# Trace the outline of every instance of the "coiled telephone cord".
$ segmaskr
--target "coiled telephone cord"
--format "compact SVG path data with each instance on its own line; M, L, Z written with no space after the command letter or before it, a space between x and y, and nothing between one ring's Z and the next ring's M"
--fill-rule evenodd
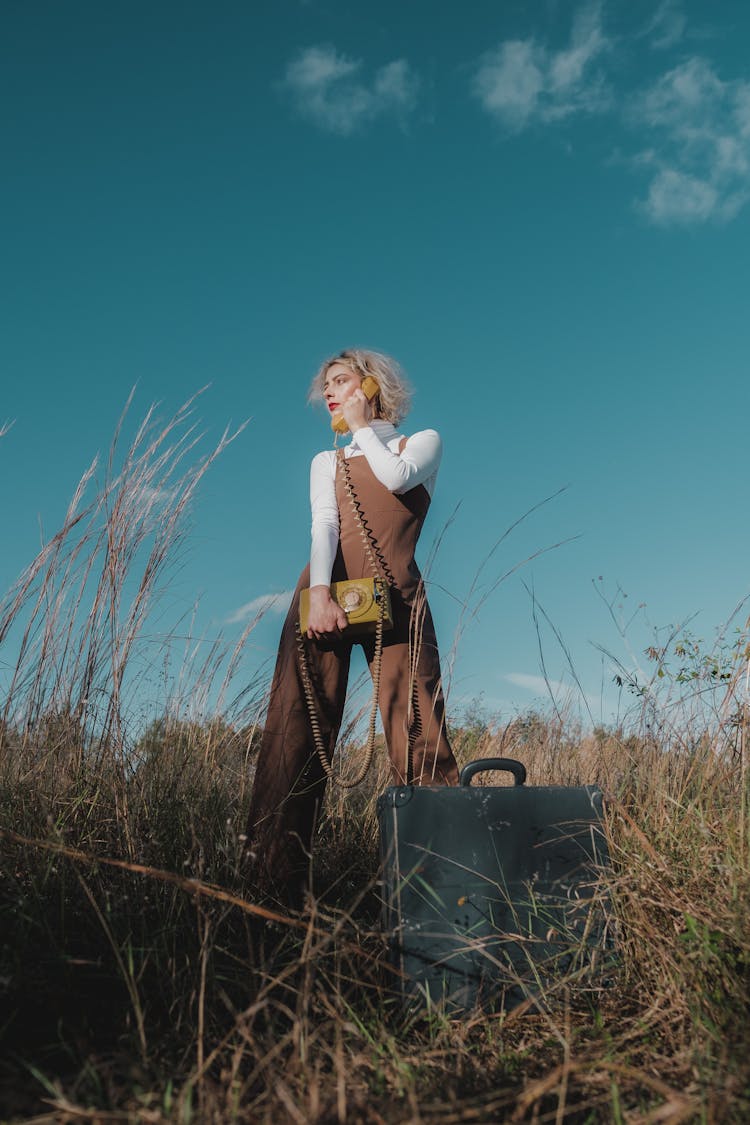
M299 622L295 623L300 670L316 751L321 765L328 779L343 789L354 788L363 781L369 770L373 759L375 746L377 711L381 673L384 603L382 597L379 602L379 613L376 625L375 646L372 668L373 697L369 720L367 746L363 763L353 779L344 779L337 776L328 757L324 744L317 711L315 692L309 672L305 642L300 629Z
M335 774L324 745L318 714L314 687L309 672L305 642L297 620L296 633L300 672L317 755L325 774L330 781L345 789L353 788L360 784L370 769L374 754L378 703L381 673L385 603L383 596L378 599L378 618L376 623L375 644L372 666L373 696L368 727L368 737L364 760L356 776L352 779L341 779ZM366 556L377 586L397 586L394 577L379 547L354 490L346 457L342 448L337 453L337 460L342 469L346 489L365 549Z

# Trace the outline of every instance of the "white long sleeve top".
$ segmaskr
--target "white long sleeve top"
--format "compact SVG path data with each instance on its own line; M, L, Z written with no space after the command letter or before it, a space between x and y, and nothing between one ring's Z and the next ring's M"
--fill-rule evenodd
M402 453L397 452L403 436L389 421L375 420L358 430L344 451L346 457L365 456L376 478L395 495L405 492L421 483L432 497L442 453L442 444L438 432L430 429L417 432L408 438ZM310 585L329 585L339 540L340 528L335 486L336 450L321 451L312 459L310 475L310 495L312 520L311 533Z

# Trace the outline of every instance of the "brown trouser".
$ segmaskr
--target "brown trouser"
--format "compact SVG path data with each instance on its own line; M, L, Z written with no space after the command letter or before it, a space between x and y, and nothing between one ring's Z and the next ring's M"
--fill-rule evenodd
M438 649L432 619L414 558L414 548L430 499L422 485L399 497L391 493L375 479L364 456L351 459L350 466L358 497L390 571L394 627L383 635L379 706L395 784L457 784L457 765L446 736ZM300 590L309 584L309 566L301 574L282 632L254 785L249 821L249 835L258 881L284 895L305 878L317 814L327 781L315 747L299 665L297 634ZM331 761L343 714L352 645L360 642L372 670L374 639L364 638L328 644L305 641L306 658L314 688L323 742ZM360 532L337 476L337 493L341 523L340 546L332 580L369 574Z

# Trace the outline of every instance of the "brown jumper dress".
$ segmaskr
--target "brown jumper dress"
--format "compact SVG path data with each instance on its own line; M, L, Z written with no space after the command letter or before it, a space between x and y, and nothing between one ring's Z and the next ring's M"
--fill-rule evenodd
M377 480L364 454L347 459L353 488L394 583L391 589L394 628L384 633L379 696L379 707L391 764L393 784L441 785L458 783L457 766L446 735L438 648L433 623L414 552L431 499L423 484L397 496ZM300 673L296 634L300 590L309 585L309 564L300 576L282 632L254 784L248 832L258 882L284 895L305 881L317 813L327 781L316 752ZM343 714L352 645L361 643L371 670L375 639L361 637L323 645L305 639L308 667L314 684L323 742L332 757ZM340 538L331 581L372 576L362 539L337 461L336 494L340 520Z

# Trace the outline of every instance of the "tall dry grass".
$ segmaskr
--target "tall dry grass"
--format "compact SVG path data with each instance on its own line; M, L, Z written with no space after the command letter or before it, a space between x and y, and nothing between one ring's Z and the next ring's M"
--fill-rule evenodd
M121 452L119 432L98 485L95 464L84 476L63 525L0 605L0 642L18 657L4 693L0 743L0 1119L45 1121L244 1122L610 1122L745 1121L750 1116L748 1006L750 996L746 640L743 632L717 663L699 648L689 660L674 636L647 658L648 677L621 670L635 702L629 721L616 729L586 729L570 708L502 719L473 712L453 719L452 737L460 761L507 754L524 760L531 784L599 783L609 797L606 829L613 866L601 879L617 935L618 963L600 983L558 979L531 1008L464 1015L411 1011L402 1001L379 926L375 800L387 783L383 757L359 789L329 791L311 864L315 892L302 915L290 919L255 896L246 879L245 825L259 713L258 690L234 683L243 645L215 644L207 657L170 677L161 708L147 723L142 706L155 657L145 634L185 533L185 516L204 472L233 435L200 457L190 404L165 424L150 413ZM341 769L355 772L361 751L352 730ZM174 637L166 636L161 656L170 661Z

